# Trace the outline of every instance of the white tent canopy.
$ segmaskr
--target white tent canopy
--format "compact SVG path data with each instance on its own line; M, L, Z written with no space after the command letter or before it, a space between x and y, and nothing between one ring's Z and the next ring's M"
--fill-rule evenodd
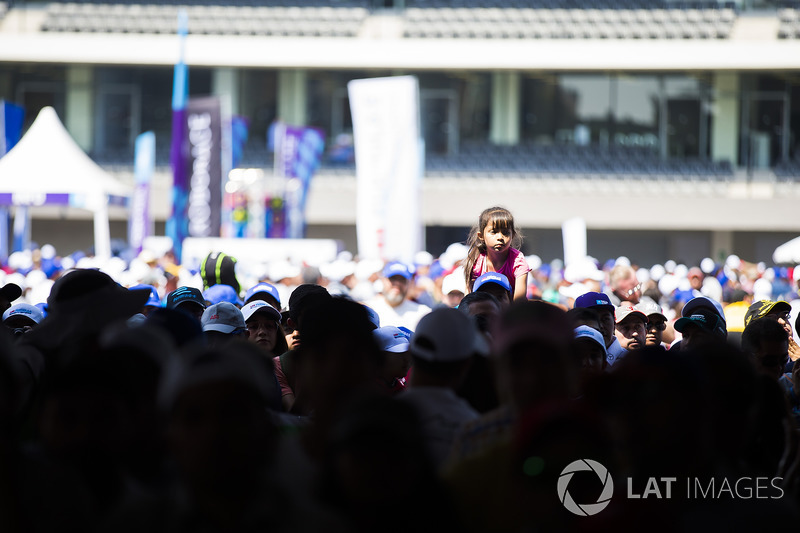
M60 205L86 209L94 213L95 256L110 257L110 236L108 216L108 202L118 203L132 194L130 188L114 179L84 153L66 130L52 107L45 107L15 147L0 159L0 203L7 205L24 206Z
M797 237L777 247L773 254L773 261L777 264L791 263L796 264L800 264L800 237Z

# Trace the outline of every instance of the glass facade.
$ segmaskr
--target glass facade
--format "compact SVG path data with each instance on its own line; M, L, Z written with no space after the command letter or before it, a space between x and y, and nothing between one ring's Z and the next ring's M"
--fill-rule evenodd
M702 147L708 145L700 142L702 129L700 116L704 91L698 81L693 78L674 76L623 74L557 74L538 73L524 76L522 83L522 111L521 136L523 140L539 144L559 144L592 145L603 147L637 147L657 153L665 152L677 156L696 156L707 153Z
M735 82L720 86L714 73L598 73L520 72L518 103L500 109L518 114L520 143L527 145L562 145L594 147L602 151L626 148L671 159L718 159L719 142L731 148L723 156L741 168L770 168L787 164L800 164L800 78L796 74L763 72L724 74ZM463 143L488 143L491 137L493 76L491 72L455 71L449 72L368 70L306 71L306 123L323 129L330 140L353 134L346 85L352 79L408 74L419 78L421 126L429 154L457 155ZM90 68L93 155L104 161L130 161L135 137L143 131L155 131L160 161L166 162L171 134L172 67L121 67L103 66ZM27 128L43 106L53 106L64 121L68 122L69 67L56 65L5 65L0 72L0 97L25 106ZM279 106L279 71L272 69L234 69L233 75L239 94L233 96L240 114L249 121L249 146L260 153L265 149L269 124L277 117ZM210 95L214 87L214 70L209 68L190 68L190 95Z

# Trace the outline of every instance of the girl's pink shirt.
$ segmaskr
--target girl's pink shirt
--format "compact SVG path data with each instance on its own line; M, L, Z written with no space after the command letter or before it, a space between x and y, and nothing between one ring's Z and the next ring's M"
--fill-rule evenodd
M495 271L506 276L513 291L515 287L516 279L520 276L529 272L530 268L523 254L518 250L510 247L508 258L501 268ZM478 257L472 270L471 279L473 282L481 275L487 272L486 265L486 253L481 253Z

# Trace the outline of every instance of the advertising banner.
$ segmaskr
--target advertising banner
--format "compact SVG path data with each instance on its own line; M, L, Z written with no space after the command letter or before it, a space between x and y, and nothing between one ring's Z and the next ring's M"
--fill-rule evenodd
M275 176L286 178L285 186L283 212L285 217L284 224L284 238L303 238L305 234L305 206L312 176L318 167L324 148L324 133L316 128L292 126L280 123L277 127L275 141ZM274 225L273 230L280 226Z
M188 158L187 169L189 190L186 209L188 224L188 234L192 237L219 237L221 224L222 194L222 132L220 100L216 97L190 98L187 107L185 117L185 152Z
M417 78L411 76L394 77L354 80L348 83L348 88L354 136L357 190L356 215L358 254L363 259L400 260L412 264L414 255L424 247L420 208L421 200L421 184L424 163L419 121L419 91Z
M128 230L129 244L137 254L142 250L145 238L151 234L151 228L152 224L149 210L150 186L155 167L155 133L146 131L138 136L135 143L134 164L135 187L130 206L129 231Z

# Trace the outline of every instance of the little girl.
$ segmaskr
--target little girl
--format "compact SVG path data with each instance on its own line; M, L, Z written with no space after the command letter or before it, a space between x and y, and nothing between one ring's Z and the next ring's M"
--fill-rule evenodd
M525 299L527 294L527 275L530 269L524 256L519 250L522 242L522 234L515 228L512 213L501 207L492 207L481 212L477 225L472 227L468 240L469 250L464 266L465 280L470 293L475 279L487 272L497 272L506 276L514 299Z

